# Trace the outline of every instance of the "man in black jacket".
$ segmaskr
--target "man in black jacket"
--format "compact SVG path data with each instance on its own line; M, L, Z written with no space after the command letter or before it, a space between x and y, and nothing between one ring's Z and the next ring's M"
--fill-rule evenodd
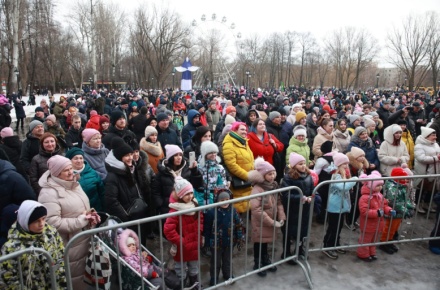
M108 150L114 149L112 147L112 142L113 138L118 137L123 138L126 142L128 139L132 140L136 139L136 135L131 131L126 128L127 121L126 120L124 115L122 111L117 110L112 112L111 117L111 124L109 128L109 132L106 134L102 140L102 142Z
M391 102L387 99L382 101L381 106L377 111L378 114L383 123L383 128L378 130L380 140L384 140L383 137L383 133L384 129L388 127L390 123L389 122L389 118L391 114L389 111L390 103Z
M156 128L158 132L158 139L162 147L164 153L165 151L165 145L170 144L179 146L182 150L182 143L175 130L171 129L170 126L170 120L167 114L165 113L159 113L156 118L157 118L157 124Z
M26 140L23 141L22 146L20 157L20 162L23 167L29 175L30 165L33 157L39 153L40 145L40 137L44 134L44 130L43 123L39 121L35 120L29 124L30 131L26 135Z

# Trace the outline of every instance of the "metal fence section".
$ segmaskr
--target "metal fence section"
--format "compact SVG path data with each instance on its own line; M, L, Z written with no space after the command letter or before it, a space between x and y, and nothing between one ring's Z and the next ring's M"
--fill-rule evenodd
M436 193L436 184L440 174L436 175L423 175L398 177L365 178L356 180L348 179L343 181L339 180L331 180L323 182L317 185L313 192L313 196L312 209L315 204L316 197L323 186L328 184L356 182L356 184L351 195L352 210L357 210L359 199L361 195L360 191L363 183L381 180L385 182L388 180L407 180L412 182L419 181L418 189L412 186L412 190L407 189L408 202L414 203L414 215L411 217L403 218L398 230L399 237L396 239L390 236L391 226L385 227L383 231L378 231L380 225L377 225L374 238L374 242L363 242L367 223L367 221L362 229L356 222L360 216L353 214L352 218L347 218L346 213L338 212L338 232L343 228L347 230L343 236L343 241L338 245L336 240L333 246L324 247L324 239L329 219L329 215L326 211L324 226L321 232L314 231L313 220L313 214L309 218L308 225L309 231L306 240L306 256L312 252L321 252L330 250L334 251L369 246L376 246L414 242L436 240L440 239L437 235L440 219L434 213L435 204L433 200ZM416 229L420 227L422 222L426 223L433 214L436 222L432 224L433 228L433 236L416 236ZM422 203L422 191L429 195L428 209L426 214L426 218L420 218L421 213L418 213L416 204ZM434 179L434 185L427 190L425 188L427 178ZM397 196L392 200L388 200L388 205L392 208L396 201ZM320 241L314 247L310 246L312 239ZM380 242L381 236L386 234L388 240ZM394 218L390 216L385 217L390 220L390 225ZM382 191L385 198L386 192L385 186ZM327 209L329 198L326 206L325 204L320 206ZM369 200L372 196L372 189L370 189ZM370 203L368 203L368 211L370 208ZM421 194L415 194L416 190ZM348 227L352 227L351 231Z
M292 186L248 196L184 210L139 220L110 225L81 232L72 238L65 246L65 263L68 289L72 289L71 272L69 264L69 252L76 241L84 236L99 236L108 231L116 231L121 228L137 228L140 242L146 240L142 235L141 226L147 223L159 223L160 236L154 242L156 249L149 248L149 251L155 254L158 264L162 269L162 285L165 285L167 273L172 266L173 261L169 253L171 245L163 236L163 226L167 218L177 217L179 221L178 233L182 233L182 220L185 215L195 215L198 220L198 239L203 240L202 231L203 221L199 212L214 211L214 218L216 222L218 215L218 208L227 205L231 206L235 203L260 198L262 203L261 207L265 208L266 197L273 194L276 200L274 217L277 215L276 204L283 195L296 192L302 200L303 194L300 188ZM252 250L252 242L250 236L252 229L250 222L250 209L243 217L243 223L245 230L243 247L239 252L237 248L238 244L232 238L229 246L231 250L228 256L230 269L239 262L243 267L233 269L233 275L226 280L220 280L215 272L213 278L213 285L208 286L203 282L203 288L212 289L231 284L238 280L243 279L260 272L272 269L278 265L292 260L301 267L307 282L311 289L310 267L306 259L299 258L299 250L303 205L300 201L298 212L291 212L290 199L288 199L286 212L287 218L291 213L298 215L298 222L297 229L294 254L281 259L275 256L276 247L273 245L269 254L271 263L266 265L262 264L263 259L261 246L258 255L258 268L251 268L252 263L247 254L250 247ZM117 266L112 275L118 276L119 289L123 289L124 279L121 268L127 266L116 245L116 249L107 249L117 262ZM215 263L221 258L214 250L210 263L206 263L206 259L201 259L201 252L199 248L197 263L198 270L203 265L206 270L206 264ZM153 289L157 286L152 285L146 279L142 279L141 275L137 275L140 282L140 289ZM199 271L197 275L199 284L192 288L197 289L201 286L202 278L209 276L209 271ZM280 234L273 224L272 238L275 242ZM235 226L233 216L234 211L230 210L232 224L229 230L233 231ZM185 269L186 265L182 262L176 261L174 267L180 263L180 269ZM284 252L286 252L287 239L282 242ZM217 224L214 223L215 237L219 234L217 230ZM180 285L183 290L185 281L180 278ZM178 260L182 261L184 252L180 251L180 256ZM215 238L213 248L217 249L217 240ZM263 227L263 219L260 219L259 228ZM288 217L284 227L290 226ZM183 239L179 239L181 244L176 246L182 248ZM263 237L260 230L260 242ZM97 283L94 288L99 289ZM104 241L98 240L99 244Z
M23 268L20 259L21 256L26 254L30 255L37 256L43 255L45 257L48 264L49 272L47 274L50 279L51 285L51 290L57 290L57 284L55 271L58 266L59 265L55 264L50 253L43 249L39 248L32 247L27 249L17 251L7 255L0 256L0 264L8 260L17 259L18 269L17 268L18 273L18 277L20 285L19 289L26 289L26 284L25 280L26 280L23 276ZM10 284L6 285L2 283L6 283L1 280L0 283L0 288L3 289L7 286L11 286ZM3 273L0 274L3 275Z

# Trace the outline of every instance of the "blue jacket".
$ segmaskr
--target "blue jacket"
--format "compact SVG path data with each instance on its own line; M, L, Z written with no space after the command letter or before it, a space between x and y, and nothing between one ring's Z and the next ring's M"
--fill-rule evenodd
M343 213L350 212L351 208L350 194L350 190L356 185L356 182L342 182L342 178L340 174L335 174L332 176L332 180L341 180L341 182L331 184L329 189L329 193L327 211L331 213ZM357 180L357 177L352 177L351 180Z
M374 164L376 166L374 170L379 170L380 166L380 162L378 156L377 151L371 139L372 138L368 138L368 141L360 143L359 143L352 141L349 143L347 151L348 153L351 149L351 147L357 147L361 149L365 152L365 157L370 164Z
M213 248L217 245L217 248L229 248L231 244L231 238L233 239L232 242L234 246L239 240L243 239L243 222L236 210L231 204L225 209L220 207L216 208L212 208L207 211L204 217L204 230L205 244ZM231 217L231 210L232 211L233 224ZM217 216L215 213L217 210ZM217 237L217 243L215 240Z
M183 148L185 148L190 144L190 140L194 135L196 131L197 127L201 125L200 121L197 125L193 123L193 121L194 117L198 115L201 116L199 112L193 109L192 109L188 111L187 120L188 120L187 124L183 127L181 135L182 138Z

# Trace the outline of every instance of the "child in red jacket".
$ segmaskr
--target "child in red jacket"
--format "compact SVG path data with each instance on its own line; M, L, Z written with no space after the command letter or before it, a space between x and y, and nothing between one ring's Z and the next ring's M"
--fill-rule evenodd
M164 234L167 240L171 242L173 245L170 251L171 255L174 256L175 266L175 271L179 279L186 280L186 268L188 269L189 279L184 286L191 286L198 284L199 264L198 258L199 256L199 248L203 246L203 216L202 212L191 211L192 212L167 218L164 227ZM183 210L194 209L198 206L197 201L194 197L193 188L190 182L179 176L175 180L174 191L171 193L169 201L170 213Z
M384 214L390 216L395 216L396 212L388 205L388 201L384 198L381 192L384 181L379 179L374 181L365 181L361 189L361 198L359 199L360 221L360 232L359 245L377 242L380 238L384 227ZM357 254L358 258L359 258L366 262L370 262L376 260L376 247L374 246L362 246L358 247ZM381 174L377 171L373 171L370 175L362 174L359 178L382 178Z

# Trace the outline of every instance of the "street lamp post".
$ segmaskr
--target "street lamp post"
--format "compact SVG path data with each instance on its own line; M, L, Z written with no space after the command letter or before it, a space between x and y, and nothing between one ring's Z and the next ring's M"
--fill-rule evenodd
M247 79L247 86L246 84L248 90L249 88L249 80L250 72L248 71L245 72Z
M93 81L92 77L89 77L89 84L90 82L89 86L91 92L93 88Z
M376 79L376 88L378 88L380 74L378 73L377 72Z
M16 74L17 88L17 93L19 90L19 72L18 68L15 68L14 71L15 76Z

